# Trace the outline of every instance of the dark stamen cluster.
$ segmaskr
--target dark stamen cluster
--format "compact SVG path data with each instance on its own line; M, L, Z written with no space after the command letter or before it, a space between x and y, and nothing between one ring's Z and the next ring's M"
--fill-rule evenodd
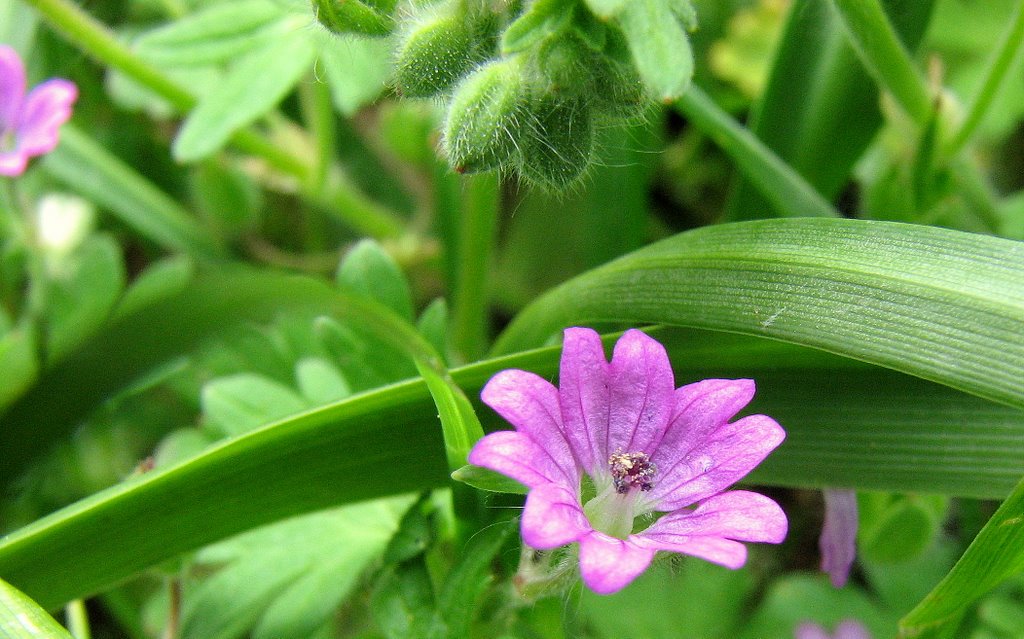
M609 464L615 488L619 494L625 494L632 486L637 486L643 491L650 491L653 487L652 480L657 471L656 465L650 461L648 455L642 452L632 452L628 453L616 452L609 457Z

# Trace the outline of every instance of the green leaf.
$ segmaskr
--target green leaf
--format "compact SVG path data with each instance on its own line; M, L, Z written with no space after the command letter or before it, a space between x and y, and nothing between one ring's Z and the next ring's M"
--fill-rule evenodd
M471 637L470 627L480 610L478 601L493 580L491 566L505 542L517 529L517 521L508 521L491 525L473 535L458 555L459 559L448 575L438 596L438 609L447 626L450 637Z
M24 594L0 578L0 634L6 639L72 639L71 635L50 616L45 610Z
M449 636L437 611L432 584L422 557L398 565L379 579L371 600L371 611L377 624L387 639L442 639Z
M438 409L449 467L456 470L465 464L470 450L477 440L483 437L483 430L472 405L460 387L456 384L447 371L438 362L434 365L418 360L417 366Z
M263 377L247 373L239 374L214 380L206 384L202 391L202 405L204 414L215 429L229 436L241 434L263 425L302 411L306 408L306 403L291 389Z
M528 488L517 481L494 471L481 467L467 464L452 472L451 477L456 480L467 484L478 489L491 492L517 494L527 494Z
M932 545L940 533L948 505L946 498L939 496L892 496L884 494L867 494L860 497L860 523L858 549L863 559L879 563L895 564L913 561Z
M295 19L281 19L286 15L281 6L268 0L243 0L210 6L146 33L134 41L133 47L140 57L160 66L198 66L216 64L232 60L273 39L295 29L297 25Z
M421 314L417 322L417 329L441 356L447 361L446 354L448 350L448 327L449 323L447 302L442 298L437 298L430 303Z
M272 110L311 67L315 52L311 39L302 29L296 29L282 37L276 38L266 47L252 53L233 66L223 83L202 98L187 118L172 147L173 157L182 162L194 161L213 154L227 143L232 134Z
M301 395L312 405L322 405L343 399L351 395L352 391L348 383L338 369L326 359L314 357L309 357L301 360L296 364L296 378Z
M350 116L376 99L384 89L392 67L392 45L388 40L357 37L339 37L324 33L319 39L318 70L322 69L331 92L333 103L341 114Z
M585 0L586 4L594 14L606 19L613 17L629 4L629 0Z
M993 515L950 572L923 601L900 621L900 637L928 637L951 636L969 606L1004 580L1024 570L1024 481L1021 481Z
M561 31L572 17L572 6L567 4L564 0L540 0L530 4L517 19L508 26L502 35L501 46L502 54L506 56L523 51L537 45L540 41Z
M61 143L56 150L44 157L43 164L47 171L78 192L107 209L138 234L163 248L202 257L221 255L223 250L185 209L143 176L99 145L89 136L72 125L66 124L61 129Z
M819 348L915 375L1017 407L1024 407L1024 295L1024 243L931 227L835 219L795 219L747 222L701 228L658 242L567 282L542 296L520 314L496 343L496 352L507 352L542 343L554 332L567 325L603 321L666 323L759 335Z
M8 331L0 337L0 368L4 373L4 382L0 387L0 412L24 393L35 381L39 371L39 364L36 351L35 333L26 327Z
M413 315L411 292L405 277L395 261L373 240L366 239L357 243L346 255L339 266L336 277L338 284L355 293L375 301L392 310L401 318L407 321L412 321Z
M693 54L687 34L666 3L661 0L634 0L624 4L615 17L625 35L636 66L646 86L653 96L665 102L674 100L681 96L689 86L693 76L694 68Z

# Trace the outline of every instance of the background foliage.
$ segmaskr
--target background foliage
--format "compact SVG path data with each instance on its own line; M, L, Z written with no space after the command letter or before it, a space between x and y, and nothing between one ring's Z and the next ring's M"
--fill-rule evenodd
M32 82L56 75L76 81L81 95L58 147L0 193L0 590L0 630L12 637L67 637L50 611L77 637L294 637L791 637L798 623L860 619L876 636L1017 637L1024 624L1024 483L1024 7L1016 0L729 0L536 0L531 2L114 0L0 0L0 39L23 54ZM678 384L713 376L755 378L759 395L750 410L774 415L787 430L787 441L752 477L784 505L792 525L784 546L755 548L747 568L734 572L685 558L662 562L623 592L607 598L580 591L524 603L510 585L519 557L517 495L480 491L450 478L482 431L505 427L476 398L490 374L511 366L556 375L562 327L591 325L608 334L645 325L670 349ZM860 504L859 558L850 586L836 591L817 570L822 487L857 488Z

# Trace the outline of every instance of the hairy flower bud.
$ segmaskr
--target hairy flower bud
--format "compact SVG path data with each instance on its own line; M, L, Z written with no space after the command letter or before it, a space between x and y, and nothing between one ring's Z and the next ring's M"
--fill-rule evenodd
M548 95L532 101L527 109L524 127L529 130L521 137L519 147L521 159L519 170L528 179L554 190L564 189L581 177L590 163L594 142L593 118L590 107L581 100L560 98Z
M448 90L474 65L474 34L472 28L461 15L446 15L425 22L412 29L399 49L396 65L395 83L402 94L411 97L429 97Z
M460 83L451 101L444 129L444 146L450 162L456 171L469 173L499 168L514 156L520 136L524 91L518 58L494 61L482 67Z
M390 14L396 3L396 0L312 0L313 9L318 21L331 31L339 34L352 33L374 36L384 36L390 34L394 26L394 21Z

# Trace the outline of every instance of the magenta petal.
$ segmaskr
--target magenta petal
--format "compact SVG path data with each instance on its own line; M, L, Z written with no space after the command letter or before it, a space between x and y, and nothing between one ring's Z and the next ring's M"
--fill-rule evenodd
M646 539L671 544L684 542L687 538L696 536L725 538L738 541L780 543L787 535L788 523L785 514L775 501L761 494L740 490L736 490L716 495L704 501L694 510L680 510L664 516L639 535Z
M838 624L835 631L834 639L872 639L870 634L866 627L856 620L852 619L846 619Z
M851 566L856 556L856 540L858 528L858 506L855 490L823 490L825 505L825 516L819 543L821 554L821 569L829 574L832 585L837 588L844 586L848 578Z
M530 437L550 458L559 469L562 482L571 485L577 485L580 473L563 434L558 391L551 383L532 373L514 369L500 372L490 379L481 392L482 399L520 432ZM550 474L549 479L553 481L559 476Z
M660 478L647 499L657 504L658 510L670 511L687 506L724 490L745 476L753 469L785 439L785 431L772 419L763 415L752 415L733 422L723 424L693 450L682 451L674 464L667 455L659 463L657 454L654 462L658 465ZM658 449L660 454L666 445L664 441Z
M552 549L578 540L592 530L590 525L580 506L578 498L573 492L555 484L546 484L534 488L528 493L521 522L521 531L523 540L528 546L538 549Z
M652 453L664 434L674 407L674 377L667 353L662 345L641 331L633 329L624 333L615 346L610 368L610 427L604 449L605 456L618 452L643 452Z
M60 79L51 79L33 88L26 98L20 113L17 135L19 148L28 155L39 155L53 150L57 146L59 129L71 116L72 106L77 98L78 92L74 83Z
M631 540L618 539L595 531L580 540L580 569L583 582L592 590L599 594L612 594L624 588L648 567L657 550L638 545Z
M567 439L575 457L583 469L592 475L604 473L607 462L607 440L610 414L609 381L609 365L606 359L600 337L595 331L585 328L567 328L564 333L563 350L560 363L559 386L561 413Z
M556 481L562 481L562 471L551 457L527 435L513 431L497 431L480 439L469 453L468 460L471 464L487 468L512 478L531 488Z
M28 158L24 153L18 152L4 153L0 151L0 175L11 176L17 176L22 174L27 167Z
M17 117L24 94L26 84L25 71L21 60L17 53L12 47L5 45L0 45L0 140L6 130L15 128Z

